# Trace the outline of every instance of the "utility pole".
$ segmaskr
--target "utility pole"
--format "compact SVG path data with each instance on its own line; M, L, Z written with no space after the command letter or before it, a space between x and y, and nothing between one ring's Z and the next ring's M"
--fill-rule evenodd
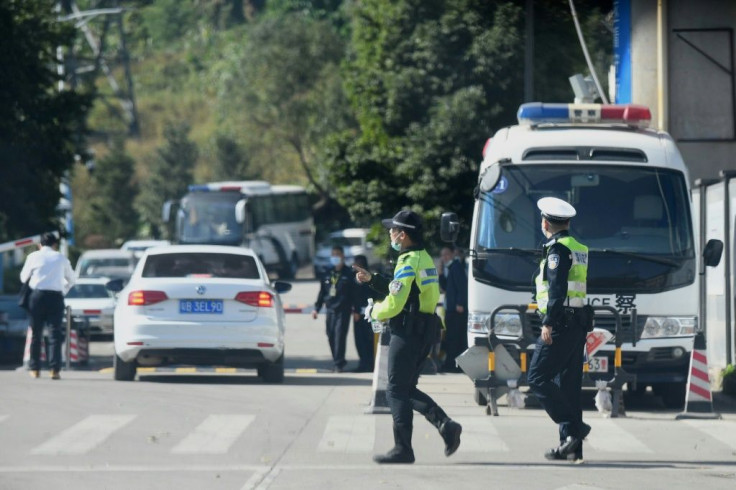
M525 45L524 68L524 102L532 102L534 97L534 0L526 0L525 11Z

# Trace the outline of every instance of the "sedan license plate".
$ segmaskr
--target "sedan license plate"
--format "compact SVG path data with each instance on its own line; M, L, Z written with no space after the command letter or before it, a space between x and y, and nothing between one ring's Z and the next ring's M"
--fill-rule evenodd
M180 300L179 305L179 312L182 314L222 314L224 310L223 300Z
M588 372L595 373L608 373L608 358L604 356L599 357L592 357L588 362Z

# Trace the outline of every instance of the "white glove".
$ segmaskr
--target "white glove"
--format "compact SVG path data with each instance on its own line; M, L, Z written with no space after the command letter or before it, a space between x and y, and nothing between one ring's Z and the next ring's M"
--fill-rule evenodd
M365 309L364 315L364 319L369 322L372 322L371 313L372 310L374 306L373 300L374 299L370 298L368 300L368 304Z

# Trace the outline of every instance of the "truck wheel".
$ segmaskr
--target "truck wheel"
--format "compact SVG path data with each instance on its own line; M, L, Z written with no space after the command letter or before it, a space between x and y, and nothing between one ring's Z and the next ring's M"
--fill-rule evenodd
M284 356L283 355L276 361L272 363L266 363L258 368L258 374L265 383L274 384L282 383L284 379Z
M476 388L474 391L474 401L480 406L487 406L488 402L486 397L485 395L480 389Z
M279 274L280 279L293 279L296 275L298 271L299 267L299 263L298 258L294 253L290 260L281 267Z
M135 361L129 362L125 362L116 354L114 354L113 364L114 374L114 379L120 381L133 381L136 375L137 366Z

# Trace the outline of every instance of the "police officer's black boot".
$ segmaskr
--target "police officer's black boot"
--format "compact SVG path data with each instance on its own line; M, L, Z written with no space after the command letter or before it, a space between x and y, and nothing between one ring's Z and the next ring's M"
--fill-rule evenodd
M458 423L448 418L441 424L439 431L445 443L445 456L449 457L457 450L460 444L460 437L462 430L462 426Z
M381 455L376 455L372 458L376 463L383 464L412 464L415 460L414 454L411 445L412 429L404 427L399 429L395 425L393 429L394 432L395 446L385 454Z

